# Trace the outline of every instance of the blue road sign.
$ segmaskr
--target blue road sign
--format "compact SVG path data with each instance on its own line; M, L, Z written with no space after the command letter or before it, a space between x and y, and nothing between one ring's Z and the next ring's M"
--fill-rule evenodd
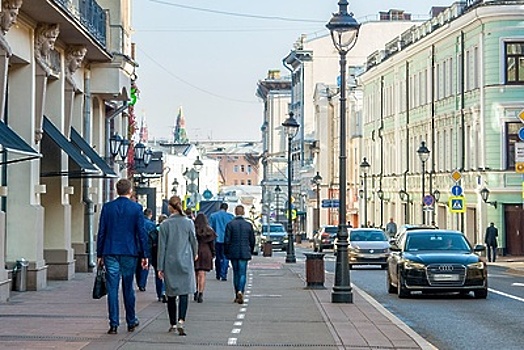
M521 141L524 141L524 127L522 127L519 129L518 136Z
M339 206L339 199L323 199L322 202L322 208L338 208Z
M463 191L462 187L458 185L454 185L451 189L451 194L452 192L453 196L458 196L462 195Z
M423 199L423 204L426 206L432 206L434 203L434 199L432 195L428 194L429 195L425 195Z
M450 197L448 206L451 213L464 213L466 208L465 205L465 201L464 197L460 196L453 196L455 197Z

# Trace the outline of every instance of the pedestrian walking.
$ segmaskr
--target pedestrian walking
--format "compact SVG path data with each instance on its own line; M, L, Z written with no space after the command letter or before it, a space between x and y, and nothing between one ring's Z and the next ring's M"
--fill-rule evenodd
M253 226L243 217L245 210L241 204L235 207L235 213L236 217L226 225L224 240L224 251L226 256L231 262L233 270L233 282L235 293L234 303L243 304L243 298L245 290L247 267L248 261L251 259L255 244L255 236Z
M192 220L187 219L182 208L182 203L180 197L174 196L169 199L169 210L171 214L160 226L159 233L158 258L158 276L164 280L167 303L170 325L169 332L177 330L179 335L186 335L185 328L185 324L188 305L188 295L195 293L195 284L194 261L198 258L197 251L198 247L195 235L195 227Z
M97 241L97 263L105 265L106 273L107 301L110 327L108 334L117 334L119 323L119 285L122 280L122 286L128 332L133 332L139 323L135 310L135 291L133 286L134 275L138 260L141 259L141 265L144 269L148 267L149 252L147 235L144 226L144 217L141 206L130 199L133 191L131 182L127 179L120 179L116 184L116 190L119 197L114 200L103 205L100 217Z
M497 244L498 230L495 226L493 222L491 222L489 227L486 230L485 239L485 243L487 247L487 257L489 262L494 262L496 261L497 249Z
M198 258L195 262L196 285L197 289L194 295L194 300L199 303L203 303L203 294L205 289L206 279L206 273L213 269L213 259L215 255L215 244L216 234L209 224L206 215L203 213L199 213L195 219L195 228L198 245Z
M390 220L386 226L385 231L387 235L391 238L395 237L395 236L397 232L397 225L394 221L393 217L391 217Z
M167 298L165 292L164 282L158 275L158 245L159 227L162 222L167 219L167 215L161 214L158 218L158 222L156 226L156 232L152 230L149 234L149 239L151 250L151 264L153 267L155 275L155 286L157 298L159 302L167 303Z
M215 252L216 250L215 265L216 279L218 280L227 281L227 276L228 272L229 262L224 253L224 238L226 225L234 218L233 214L227 212L228 208L227 202L220 205L220 210L210 215L209 219L210 225L215 232L217 236L215 242Z
M151 241L150 236L157 234L157 230L155 222L152 219L153 211L149 208L145 208L143 214L144 212L144 228L148 236L148 244L150 250L151 248ZM136 282L139 290L143 292L146 291L147 280L148 278L150 265L147 266L147 268L143 268L140 261L139 261L136 268L135 275Z

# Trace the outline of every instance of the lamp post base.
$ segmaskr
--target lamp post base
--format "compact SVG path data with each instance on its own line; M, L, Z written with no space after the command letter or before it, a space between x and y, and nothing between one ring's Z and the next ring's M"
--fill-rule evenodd
M337 290L333 289L333 291L331 295L331 302L334 303L353 303L353 296L352 289L351 287L347 288L338 288L337 286Z

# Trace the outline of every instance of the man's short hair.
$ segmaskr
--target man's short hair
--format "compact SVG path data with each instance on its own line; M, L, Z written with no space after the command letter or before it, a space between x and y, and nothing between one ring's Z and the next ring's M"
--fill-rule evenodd
M115 188L116 186L117 194L120 196L126 195L130 194L133 186L130 180L123 178L125 179L121 179L117 182Z
M220 209L222 210L226 210L226 212L228 208L228 204L224 202L220 204Z
M235 213L237 216L241 216L245 214L245 210L243 205L237 205L235 208Z
M144 211L144 215L148 217L150 217L153 213L152 209L148 208L147 207Z

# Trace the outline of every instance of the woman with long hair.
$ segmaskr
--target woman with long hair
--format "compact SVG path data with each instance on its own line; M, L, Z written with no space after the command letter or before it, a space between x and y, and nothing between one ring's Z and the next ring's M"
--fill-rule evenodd
M215 231L210 226L207 218L204 213L199 213L195 219L195 228L198 245L198 258L195 263L195 270L197 285L196 283L197 290L194 295L194 300L199 303L203 303L203 296L206 280L206 273L212 270L213 266L213 259L215 255L215 248L214 244L216 236Z
M185 324L188 305L188 296L195 292L195 285L194 262L198 257L197 253L198 245L195 234L195 229L193 221L187 219L183 211L181 199L177 196L174 196L169 199L168 207L171 215L159 226L158 263L158 276L164 280L170 324L169 332L177 330L179 335L186 335L185 328Z

